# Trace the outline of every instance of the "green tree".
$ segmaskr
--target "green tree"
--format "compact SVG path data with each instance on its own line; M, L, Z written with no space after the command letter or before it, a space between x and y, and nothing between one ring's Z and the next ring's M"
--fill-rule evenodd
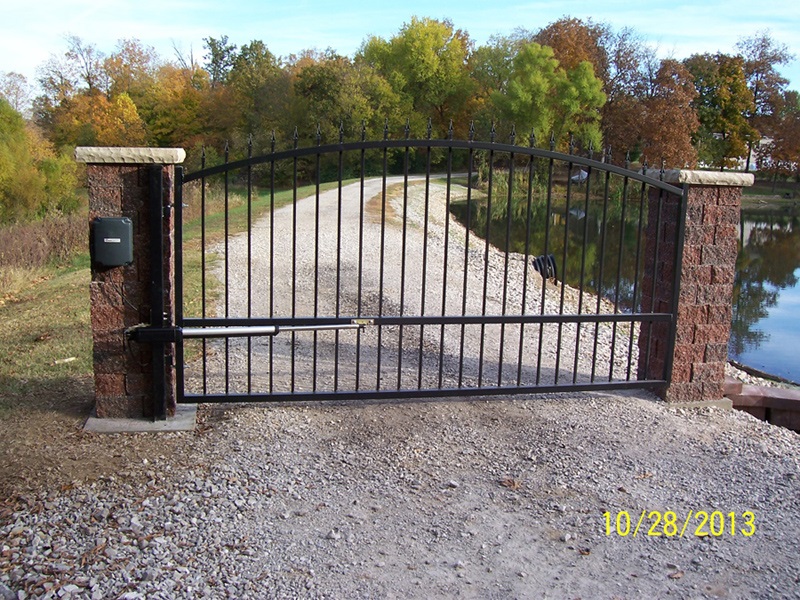
M212 89L227 82L228 75L236 62L236 45L228 43L228 36L224 35L218 39L211 37L203 38L207 52L204 56L206 63L206 68L210 77L210 84Z
M382 132L386 119L394 129L402 123L401 101L388 84L372 67L365 63L355 63L346 57L331 52L317 60L306 64L297 73L294 83L295 96L302 104L303 122L310 132L319 124L324 139L330 142L337 139L340 125L346 134L351 137L362 129L362 122L373 137Z
M747 156L749 145L758 139L758 133L748 122L746 115L754 110L753 96L747 85L742 58L719 54L694 55L683 62L693 77L697 94L693 104L701 126L693 138L701 162L721 169L735 167L741 159Z
M357 58L367 63L386 79L408 108L407 114L411 115L415 127L422 128L429 117L440 134L446 132L451 119L458 124L467 120L463 117L472 97L474 87L466 66L472 45L466 32L454 29L451 22L413 17L410 23L405 24L398 34L388 41L373 37L363 45Z
M505 92L494 92L492 100L502 116L523 131L535 130L541 138L551 132L557 143L563 148L567 141L567 133L574 134L578 142L587 146L592 143L597 149L601 146L600 111L606 99L602 89L602 83L594 74L592 65L585 60L569 71L564 70L554 57L552 49L533 42L525 46L514 58L512 73Z
M288 122L293 109L293 94L291 74L283 68L280 59L273 54L261 40L254 40L240 48L227 79L228 85L233 93L233 98L238 116L237 126L243 137L253 135L255 144L260 147L268 147L273 130L285 130L297 124Z
M67 155L58 156L53 149L4 99L0 99L0 223L26 220L58 210L67 211L76 206L75 191L76 179L74 162Z

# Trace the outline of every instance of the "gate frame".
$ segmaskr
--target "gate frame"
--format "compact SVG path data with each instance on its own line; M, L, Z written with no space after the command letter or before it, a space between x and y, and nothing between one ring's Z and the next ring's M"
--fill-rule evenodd
M675 289L677 304L666 341L658 330L655 337L646 337L649 349L662 359L668 376L657 391L667 402L716 403L721 399L730 322L730 303L737 244L737 228L741 187L753 184L752 174L687 171L649 172L641 176L624 169L577 156L536 149L540 156L605 170L664 189L668 181L679 187L683 200L677 217L662 222L660 231L686 223L685 239L674 248L679 259L685 253L683 268L678 270L680 293ZM108 294L97 293L96 278L102 275L93 268L92 311L97 412L100 417L136 416L137 410L158 420L175 413L174 386L173 344L181 340L181 311L173 318L168 310L142 318L152 307L143 297L139 299L134 324L125 306L138 300L129 294L113 300ZM181 188L180 170L172 187L172 171L185 155L182 150L98 148L77 148L75 159L88 164L90 216L123 212L121 198L129 193L131 176L138 182L147 181L149 165L163 164L161 206L165 217L182 197L173 193ZM373 147L457 147L521 153L528 151L524 147L488 142L456 142L449 140L385 140L371 143ZM329 145L286 151L206 169L205 175L243 166L249 161L313 155L328 151L352 150L364 147L362 143ZM147 294L158 282L142 275L151 269L119 267L104 275L128 289L138 289ZM140 367L149 362L156 381L163 372L163 383L141 384L147 378L127 371L124 362L133 353ZM171 259L164 261L163 297L169 300L176 275ZM180 226L180 210L162 223L168 253L171 247L175 226ZM141 255L148 244L146 235L138 229L134 264L139 265L148 258ZM146 210L148 192L139 189L131 196L139 211ZM163 355L166 369L161 370L158 359L151 362L144 355ZM109 328L123 343L108 344ZM121 200L112 206L108 204L109 190ZM115 314L113 328L108 325L109 310ZM541 387L520 393L552 391ZM638 380L622 387L643 387ZM181 248L175 247L176 258L180 264ZM115 372L108 374L110 362L117 365ZM491 388L480 388L481 395L492 393ZM457 391L467 396L468 387ZM151 344L150 353L141 346Z

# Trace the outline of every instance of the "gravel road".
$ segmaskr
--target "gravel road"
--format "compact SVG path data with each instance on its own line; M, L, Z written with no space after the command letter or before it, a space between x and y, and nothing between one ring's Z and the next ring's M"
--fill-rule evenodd
M800 436L736 411L670 408L645 392L622 394L567 394L508 399L200 407L198 429L192 433L162 435L165 452L141 456L142 436L114 435L114 455L131 459L114 475L76 481L73 485L16 496L0 506L0 598L646 598L800 598L800 565L796 546L800 535ZM700 510L714 515L705 524Z

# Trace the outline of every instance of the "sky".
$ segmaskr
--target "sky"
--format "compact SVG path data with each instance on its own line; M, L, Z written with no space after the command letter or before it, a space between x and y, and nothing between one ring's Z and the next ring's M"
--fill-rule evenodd
M795 0L737 0L651 1L646 3L616 0L596 2L570 0L548 1L405 0L400 2L337 0L300 0L277 2L268 0L37 0L34 5L17 0L5 4L0 32L0 72L19 72L35 83L37 69L52 55L61 55L67 48L66 37L74 35L106 54L113 53L119 40L134 38L153 48L165 59L174 59L177 50L202 62L204 51L203 38L228 36L229 42L238 46L261 39L273 54L285 57L307 49L331 49L351 57L365 40L374 35L387 39L397 33L413 16L450 20L456 28L466 30L476 45L485 44L492 35L507 35L520 26L533 32L565 16L607 24L615 31L631 26L663 58L681 59L697 53L713 52L736 53L736 42L764 30L799 57L779 70L790 82L789 87L800 91L800 3Z

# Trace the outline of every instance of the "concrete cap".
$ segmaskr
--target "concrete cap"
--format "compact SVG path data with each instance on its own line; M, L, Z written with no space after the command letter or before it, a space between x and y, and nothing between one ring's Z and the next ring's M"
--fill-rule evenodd
M75 151L75 161L90 164L181 164L186 159L186 151L181 148L118 147L77 147Z
M750 173L745 173L730 171L711 171L691 170L673 169L675 170L665 170L663 179L666 183L675 184L683 184L728 187L748 187L754 185L754 175ZM660 180L660 171L657 169L648 169L647 176Z

